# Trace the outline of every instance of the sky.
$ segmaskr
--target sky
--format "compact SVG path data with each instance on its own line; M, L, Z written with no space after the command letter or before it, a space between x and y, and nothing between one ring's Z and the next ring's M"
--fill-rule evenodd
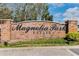
M49 9L50 15L53 15L53 20L56 22L64 22L66 20L74 20L72 19L77 20L79 21L79 4L77 3L55 3L47 5L49 6Z
M79 22L79 3L49 3L48 5L49 9L48 10L51 16L52 14L53 16L53 21L58 22L64 22L66 20L73 20L71 19L78 20ZM12 4L8 5L11 7L15 7L17 6L13 6L16 4Z

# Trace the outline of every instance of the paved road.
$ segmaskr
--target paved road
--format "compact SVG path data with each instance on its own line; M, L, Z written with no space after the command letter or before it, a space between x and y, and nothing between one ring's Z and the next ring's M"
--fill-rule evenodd
M72 51L78 55L79 55L79 48L72 48L74 49L69 49Z
M79 55L79 48L75 47L26 47L24 48L0 48L0 56L74 56Z

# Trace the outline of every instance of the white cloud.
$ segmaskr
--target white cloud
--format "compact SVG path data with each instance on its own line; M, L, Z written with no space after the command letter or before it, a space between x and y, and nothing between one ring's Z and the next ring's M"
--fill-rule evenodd
M75 21L75 19L79 21L79 7L73 7L75 8L71 8L67 9L63 15L65 17L64 20L69 20L74 19Z
M56 17L61 17L62 15L62 13L57 13L53 16Z
M59 22L63 21L62 20L61 18L63 17L60 17L64 14L61 13L57 13L53 15L54 19L54 21Z

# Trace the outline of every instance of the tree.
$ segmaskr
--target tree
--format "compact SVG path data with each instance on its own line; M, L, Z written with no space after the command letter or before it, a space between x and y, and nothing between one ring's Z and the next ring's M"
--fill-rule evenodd
M12 11L5 5L7 4L0 4L0 19L11 19L12 17Z
M20 21L34 20L47 20L51 21L52 19L52 15L49 15L48 8L48 4L36 3L35 4L31 3L26 3L24 4L17 4L17 6L15 14L15 20Z
M48 5L47 5L44 7L44 11L42 17L43 20L53 21L53 18L52 20L53 16L51 15L49 15L48 9Z

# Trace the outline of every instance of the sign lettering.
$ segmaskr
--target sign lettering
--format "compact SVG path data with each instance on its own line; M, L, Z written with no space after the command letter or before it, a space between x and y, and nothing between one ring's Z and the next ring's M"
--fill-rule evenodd
M48 27L44 25L39 26L41 27L34 26L36 27L30 27L28 26L26 27L21 24L19 24L14 28L12 28L13 32L15 30L19 31L22 30L26 32L24 33L26 33L31 30L39 30L44 31L49 30L53 31L51 30L60 30L65 31L65 25L59 26L55 25L57 24L53 25L52 25Z

